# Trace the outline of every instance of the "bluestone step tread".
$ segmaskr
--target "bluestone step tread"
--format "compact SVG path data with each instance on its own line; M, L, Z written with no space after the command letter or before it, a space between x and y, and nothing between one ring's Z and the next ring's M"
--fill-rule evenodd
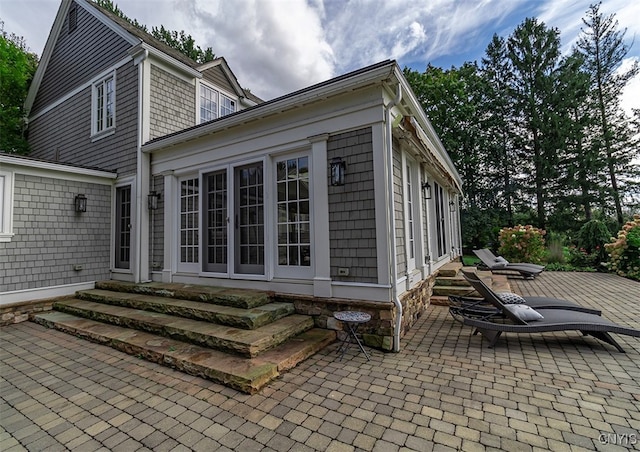
M253 357L280 344L289 338L313 327L313 319L308 316L294 314L277 320L269 324L253 330L242 329L203 321L188 319L160 313L93 302L85 300L70 299L54 302L54 309L95 320L142 330L216 349Z
M194 285L178 283L162 283L158 282L142 283L135 283L109 280L96 282L95 287L99 289L109 290L117 292L126 292L196 301L209 302L217 304L248 309L267 304L271 302L272 292L249 289L225 288L212 286Z
M472 287L468 286L467 287L461 286L434 286L432 290L433 295L461 295L459 296L475 293L475 291Z
M157 312L199 320L203 320L246 329L254 329L296 312L293 303L274 302L248 309L214 304L207 302L187 300L151 295L146 295L134 293L120 292L98 289L91 289L77 292L76 297L85 300Z
M245 358L149 333L100 322L57 311L51 311L33 316L34 321L43 325L63 331L103 344L108 345L121 351L195 375L203 377L247 393L254 393L285 370L289 369L335 340L335 332L316 328L304 332L285 343L254 358Z

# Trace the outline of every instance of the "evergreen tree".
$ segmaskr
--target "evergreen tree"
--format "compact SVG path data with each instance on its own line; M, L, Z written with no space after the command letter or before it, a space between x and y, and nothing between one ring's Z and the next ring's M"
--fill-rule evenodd
M514 106L519 124L518 137L522 145L521 160L530 162L530 169L533 179L533 187L530 191L535 198L537 226L541 228L545 227L547 211L546 206L548 199L548 184L555 176L557 157L556 153L558 136L555 134L552 101L553 76L560 54L560 43L558 30L554 28L547 28L544 23L540 23L534 18L528 18L517 27L507 41L509 56L514 72Z
M621 226L624 220L621 200L620 173L631 161L631 155L638 150L626 146L627 134L619 135L616 130L620 120L619 103L623 88L631 78L638 74L639 68L637 61L627 72L619 73L618 69L630 49L624 42L626 30L619 30L615 15L603 16L599 9L601 4L591 5L583 21L582 36L578 39L577 48L584 55L586 71L591 75L591 85L594 107L598 121L599 132L596 138L596 143L602 151L607 168L610 185L610 194L614 202L617 221Z

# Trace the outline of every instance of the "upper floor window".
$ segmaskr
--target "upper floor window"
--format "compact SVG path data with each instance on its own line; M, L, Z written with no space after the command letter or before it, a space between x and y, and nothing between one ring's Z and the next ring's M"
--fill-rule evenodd
M232 113L236 111L236 101L212 88L204 84L200 84L200 123L207 122Z
M115 73L93 84L93 100L92 104L93 120L92 135L102 134L115 128Z

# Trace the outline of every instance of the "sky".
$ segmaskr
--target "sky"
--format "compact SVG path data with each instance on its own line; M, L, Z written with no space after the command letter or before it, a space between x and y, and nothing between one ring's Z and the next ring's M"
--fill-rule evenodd
M114 0L120 9L130 18L134 18L149 28L162 25L169 29L183 30L192 35L201 48L211 47L217 56L224 56L241 84L263 99L267 100L386 59L396 59L400 66L423 71L429 63L443 68L458 67L467 61L480 61L494 33L506 38L526 17L536 17L547 25L560 29L563 52L568 53L580 33L583 17L593 0ZM4 23L4 31L24 37L31 51L41 54L61 0L0 0L0 18ZM629 45L637 38L624 64L629 65L640 57L640 2L632 0L602 0L601 11L605 14L615 14L620 30L627 29L626 40ZM640 108L640 75L629 84L625 91L622 104L624 109Z

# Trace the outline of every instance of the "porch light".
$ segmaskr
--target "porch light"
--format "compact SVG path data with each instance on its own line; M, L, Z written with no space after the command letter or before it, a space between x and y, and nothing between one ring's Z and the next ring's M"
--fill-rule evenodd
M330 164L331 176L331 185L337 186L344 185L346 162L343 161L341 157L337 157L332 159Z
M160 197L160 193L159 193L155 191L151 191L148 195L148 209L151 210L157 210L158 208L158 201Z
M449 204L450 212L455 212L456 210L456 205L454 201L455 200L450 200Z
M75 211L78 212L86 212L87 206L87 199L85 195L83 194L77 194L75 197Z
M431 199L431 187L429 183L427 182L423 182L421 186L423 192L423 196L425 200Z

